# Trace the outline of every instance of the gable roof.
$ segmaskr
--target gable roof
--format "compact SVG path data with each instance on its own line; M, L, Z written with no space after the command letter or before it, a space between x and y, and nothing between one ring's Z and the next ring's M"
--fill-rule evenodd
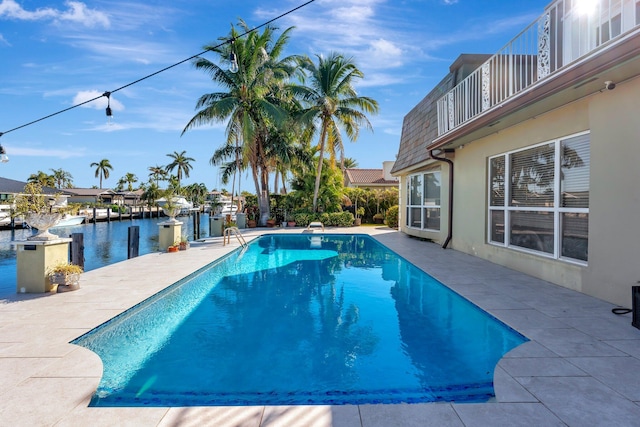
M397 185L399 179L385 180L383 169L346 169L345 172L349 183L362 186L363 185Z
M0 193L7 194L18 194L24 192L24 187L28 182L24 182L5 178L0 177ZM62 191L48 186L43 186L41 191L45 194L56 194Z

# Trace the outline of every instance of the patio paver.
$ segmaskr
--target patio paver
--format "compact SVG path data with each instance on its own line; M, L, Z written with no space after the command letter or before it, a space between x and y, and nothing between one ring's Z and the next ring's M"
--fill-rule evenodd
M456 251L410 237L384 227L355 227L325 231L367 233L473 302L532 340L511 351L499 362L494 375L496 398L485 404L457 403L378 405L149 408L89 408L88 404L102 374L101 360L88 350L69 344L71 340L237 247L237 242L222 247L222 238L212 239L175 254L154 253L84 273L79 290L62 294L22 295L15 293L15 285L1 284L0 289L0 425L5 426L192 426L208 425L220 427L312 426L316 427L435 426L592 426L603 425L627 426L640 425L640 330L631 327L631 315L616 316L610 312L613 305ZM247 238L270 232L302 233L302 228L280 230L264 229L245 230Z

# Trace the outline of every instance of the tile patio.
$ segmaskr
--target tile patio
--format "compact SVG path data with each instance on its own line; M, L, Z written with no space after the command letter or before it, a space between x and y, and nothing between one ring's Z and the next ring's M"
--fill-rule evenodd
M0 426L214 426L218 427L333 426L357 427L430 426L640 426L640 330L631 327L631 315L617 316L611 313L613 305L462 253L410 237L384 227L359 227L326 231L367 233L490 313L527 336L531 341L511 351L497 365L494 378L496 397L494 401L482 404L441 404L385 405L147 408L88 408L88 403L101 377L101 360L89 350L72 345L69 341L237 247L237 241L223 248L221 238L194 245L187 251L173 254L155 253L84 273L81 280L81 289L68 293L41 295L15 294L15 283L0 283ZM245 232L248 238L268 230ZM303 232L298 228L277 230L284 232Z

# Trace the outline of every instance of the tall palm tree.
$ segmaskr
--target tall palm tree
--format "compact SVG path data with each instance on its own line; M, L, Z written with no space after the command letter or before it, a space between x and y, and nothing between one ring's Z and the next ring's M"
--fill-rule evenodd
M96 167L95 172L95 177L99 179L100 184L99 188L102 189L102 184L103 178L108 179L110 174L110 170L114 170L108 159L103 159L99 162L94 162L90 164L90 167Z
M73 188L73 178L70 172L65 171L61 168L57 169L49 169L53 172L52 176L55 182L55 188L61 189L64 188Z
M55 181L54 176L46 174L45 172L39 170L36 174L31 174L27 180L28 183L36 183L40 185L40 186L53 187L55 186Z
M159 181L162 180L166 180L167 175L167 171L165 167L157 165L148 168L149 172L150 170L149 177L154 180L155 180L156 185L159 185Z
M167 172L171 172L175 169L178 169L176 174L178 181L178 187L180 187L182 176L189 177L189 173L193 166L189 163L195 161L195 159L186 156L186 151L184 150L180 153L174 150L174 153L168 154L166 155L173 160L166 167Z
M359 134L359 128L363 125L372 131L372 126L364 113L376 114L379 108L377 102L371 98L358 96L353 86L355 80L364 76L351 58L347 59L342 54L332 53L326 58L319 55L317 64L307 58L301 62L302 67L308 72L308 85L296 87L296 92L307 107L301 117L304 122L314 126L318 124L320 133L318 145L319 151L313 202L313 209L317 211L317 202L325 151L330 151L330 164L334 166L336 152L340 152L341 168L343 163L344 153L341 133L342 129L350 140L355 141Z
M285 88L284 82L298 70L295 61L299 58L294 56L279 59L289 38L291 27L276 38L274 33L275 28L266 25L262 33L253 31L241 38L237 29L233 25L229 35L225 40L235 40L220 46L209 45L204 48L218 53L223 61L228 61L232 52L238 63L238 72L234 73L204 58L198 58L194 64L196 68L207 73L215 83L226 91L203 94L195 105L198 111L185 127L183 132L201 125L227 121L225 145L221 149L230 155L228 166L236 169L245 165L250 169L255 186L261 215L260 221L263 225L269 216L269 168L265 145L268 134L267 124L280 125L287 112L279 106L279 101L275 94ZM235 162L236 141L239 145L242 153L241 162ZM241 19L238 26L245 32L251 30ZM215 157L217 151L211 159L216 165L214 157L221 161L224 157Z

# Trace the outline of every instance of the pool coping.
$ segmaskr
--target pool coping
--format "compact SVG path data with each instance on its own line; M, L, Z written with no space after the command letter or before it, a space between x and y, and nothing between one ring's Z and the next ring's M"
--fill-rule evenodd
M368 234L531 340L507 354L499 363L494 374L495 400L486 404L460 403L377 405L148 408L89 408L88 403L100 379L102 368L99 358L91 352L68 342L239 246L236 241L223 247L221 237L193 244L189 250L176 253L154 253L84 273L79 291L43 295L15 294L15 284L0 286L0 425L24 426L45 425L102 425L169 426L173 425L260 426L381 426L588 425L602 424L633 425L640 416L640 330L632 327L630 315L616 316L610 312L614 305L451 249L444 250L438 245L410 237L386 227L327 228L326 233L351 233ZM271 232L300 233L306 230L294 228L244 230L247 239Z

